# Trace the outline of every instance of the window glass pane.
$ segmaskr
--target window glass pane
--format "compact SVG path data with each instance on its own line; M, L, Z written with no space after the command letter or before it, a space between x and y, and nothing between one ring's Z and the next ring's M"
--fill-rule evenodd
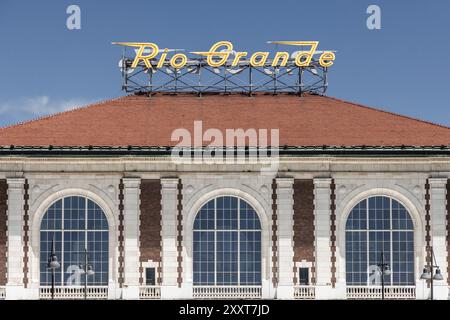
M146 268L146 285L155 285L156 283L155 272L155 268Z
M214 285L214 273L215 253L214 249L215 241L215 233L207 231L194 231L193 262L194 260L193 267L194 283L198 285Z
M299 281L300 285L309 285L309 268L299 268Z
M367 228L366 221L367 223L367 201L365 200L359 203L354 207L347 220L346 229L349 230L363 230Z
M48 268L48 263L50 255L52 251L52 240L54 243L54 252L57 256L59 263L62 255L62 233L59 231L53 232L41 231L40 236L40 281L41 285L51 285L52 279L51 280L52 274L51 269ZM61 268L55 270L55 285L60 286L62 281L62 277Z
M85 269L91 269L94 273L87 276L88 285L107 285L109 270L109 241L108 222L101 208L92 201L82 197L72 196L59 200L49 207L44 215L41 226L40 253L40 279L41 285L51 285L51 271L47 267L48 258L51 251L51 239L55 238L55 253L61 265L55 272L55 285L84 285L86 277ZM89 217L86 225L86 213ZM86 257L88 266L86 268Z
M261 283L261 250L260 231L249 231L245 232L240 232L240 285L257 285Z
M217 199L217 206L216 210L217 218L217 230L224 230L237 229L237 217L238 213L237 206L238 199L234 197L221 197Z
M393 285L414 285L414 254L413 231L398 231L394 232L393 251L393 273L398 275L393 281Z
M193 243L193 273L194 285L261 285L261 228L258 215L250 205L239 198L226 196L214 199L205 204L199 211L194 222Z
M240 201L240 229L259 230L261 229L259 218L257 214L254 210L249 204L244 201Z
M380 196L375 196L362 201L353 208L346 223L346 280L348 285L381 285L382 261L392 271L390 275L384 275L384 282L388 285L414 285L414 239L412 219L404 206L397 201L388 197Z
M85 198L79 197L68 197L63 200L64 216L64 230L82 230L85 228L85 224L86 204Z
M238 233L234 231L221 231L217 233L217 252L216 250L217 262L216 261L217 270L216 274L217 276L217 285L237 285L238 283L237 277L238 271Z

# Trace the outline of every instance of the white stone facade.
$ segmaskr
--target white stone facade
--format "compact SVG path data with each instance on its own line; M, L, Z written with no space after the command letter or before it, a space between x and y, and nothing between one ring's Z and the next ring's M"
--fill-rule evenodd
M7 268L6 299L39 299L39 229L43 215L51 204L64 196L77 195L88 197L98 204L106 214L109 225L109 279L107 299L140 299L139 271L140 183L142 179L161 179L161 278L160 297L164 299L193 298L192 256L193 224L196 214L203 204L213 197L228 195L239 197L251 204L260 218L262 230L262 275L261 298L293 299L295 292L294 279L293 204L293 184L295 179L311 179L314 183L315 285L307 295L320 299L348 299L345 271L345 222L353 206L369 196L382 195L394 198L406 207L414 222L415 273L416 277L415 298L426 299L431 291L420 278L426 255L426 183L429 182L430 228L431 244L445 281L435 282L434 299L447 299L448 295L448 237L447 184L450 177L450 159L441 157L415 158L405 157L385 158L353 157L281 158L279 173L275 176L261 175L258 164L232 165L173 164L169 158L132 157L121 158L0 158L0 179L6 179L8 184L7 237ZM123 180L123 226L124 244L123 285L119 285L119 186ZM335 187L335 231L336 285L331 286L332 270L330 187L333 180ZM179 200L178 183L181 183L182 231L182 284L178 283L177 219ZM24 265L24 184L28 184L28 219L27 266ZM276 190L276 253L272 252L273 209L272 186L275 178ZM276 284L273 283L272 259L275 254L277 260Z

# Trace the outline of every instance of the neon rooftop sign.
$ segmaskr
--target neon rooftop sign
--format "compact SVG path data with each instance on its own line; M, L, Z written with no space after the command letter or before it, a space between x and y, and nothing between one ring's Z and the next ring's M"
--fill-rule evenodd
M296 51L291 54L285 51L277 51L270 60L270 52L266 51L259 51L249 55L247 51L237 52L233 50L233 44L228 41L219 41L212 45L208 51L194 51L189 53L205 57L206 63L211 67L220 67L226 65L233 67L237 67L242 63L247 63L254 67L284 67L292 60L297 67L309 67L314 55L319 54L318 62L321 67L327 68L333 65L335 58L335 53L332 51L317 51L319 41L272 41L268 43L301 47L305 47L309 50ZM113 42L113 44L135 48L136 54L132 63L131 68L136 68L142 61L147 69L159 69L166 65L167 60L171 67L179 70L188 64L189 60L188 56L173 49L166 48L161 50L157 44L149 42ZM169 52L176 52L169 57Z

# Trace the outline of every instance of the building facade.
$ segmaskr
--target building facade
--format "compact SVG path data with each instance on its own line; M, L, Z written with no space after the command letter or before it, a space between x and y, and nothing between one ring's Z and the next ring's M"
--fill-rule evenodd
M433 286L434 299L447 299L449 295L450 128L424 122L322 96L260 95L253 97L214 95L201 97L186 94L124 97L10 127L0 129L0 295L4 299L49 299L54 284L54 298L67 299L81 298L104 299L373 299L381 298L382 284L386 299L428 299L431 292L431 282L420 278L424 267L439 266ZM200 119L204 128L279 129L277 169L273 174L263 174L261 162L208 163L204 162L174 163L172 132L178 128L191 128ZM53 253L56 257L60 268L49 269L48 260Z

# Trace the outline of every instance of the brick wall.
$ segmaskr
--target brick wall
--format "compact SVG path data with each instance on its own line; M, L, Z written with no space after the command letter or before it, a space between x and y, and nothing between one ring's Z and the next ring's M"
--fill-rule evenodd
M293 186L294 190L294 257L294 261L298 262L305 260L308 262L313 262L314 267L314 184L312 179L296 179ZM314 269L311 271L314 276ZM315 282L313 278L311 282Z
M153 179L151 180L141 180L140 201L140 209L141 213L140 218L140 261L143 262L150 260L157 262L161 262L161 184L160 180ZM158 267L157 274L157 282L160 283L160 267ZM143 280L142 278L143 272L141 267L141 284Z
M2 179L4 180L0 180L0 285L6 285L6 277L7 273L6 266L7 260L6 262L7 244L7 189L8 189L6 180Z

